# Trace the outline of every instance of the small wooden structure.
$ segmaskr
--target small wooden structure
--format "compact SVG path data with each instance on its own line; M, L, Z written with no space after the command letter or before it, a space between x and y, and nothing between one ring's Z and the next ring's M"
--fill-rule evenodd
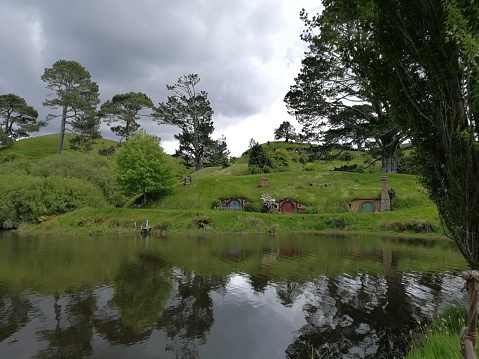
M186 176L184 179L184 186L189 186L191 183L191 178L190 176Z
M148 217L146 217L146 219L145 226L141 226L141 235L149 235L151 231L151 227L149 225Z
M466 280L466 287L468 290L468 297L469 301L468 306L468 317L467 326L461 330L461 353L465 359L477 359L476 351L477 337L477 316L478 294L479 276L479 272L471 270L462 273L463 278Z

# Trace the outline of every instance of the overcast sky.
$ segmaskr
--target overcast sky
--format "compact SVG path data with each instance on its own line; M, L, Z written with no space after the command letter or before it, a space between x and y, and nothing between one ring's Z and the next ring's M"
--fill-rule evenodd
M99 84L101 103L118 94L134 91L146 93L155 104L166 101L169 94L166 85L174 85L180 76L195 73L201 78L198 88L207 92L214 112L213 119L215 129L213 140L225 135L231 154L237 156L247 149L251 138L261 143L274 139L274 130L284 121L290 121L299 132L300 127L286 111L283 99L299 70L306 45L298 38L304 27L298 16L303 7L309 12L317 12L320 1L306 0L72 0L0 0L0 94L14 93L22 97L39 112L39 118L44 119L52 110L43 107L42 103L49 93L41 79L44 69L51 66L59 59L77 61L89 71L93 80ZM166 152L173 153L178 146L173 136L177 129L164 125L160 126L148 119L140 122L147 131L160 137ZM59 120L55 120L39 134L58 133ZM102 126L102 136L116 140L106 126Z

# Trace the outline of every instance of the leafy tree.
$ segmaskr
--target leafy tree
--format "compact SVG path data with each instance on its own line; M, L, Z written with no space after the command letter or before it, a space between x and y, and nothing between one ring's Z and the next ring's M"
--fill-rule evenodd
M283 138L285 138L286 143L287 141L288 143L290 139L293 140L296 138L296 132L294 126L288 121L284 121L278 128L274 130L274 135L275 135L274 139L277 140Z
M47 124L44 122L37 122L38 113L33 107L28 105L24 99L14 94L8 94L4 95L0 95L0 128L1 132L0 137L0 144L5 145L11 144L13 140L23 137L29 137L29 132L37 131L42 126Z
M205 91L198 91L195 86L201 81L197 74L191 74L180 77L175 85L167 85L167 89L173 92L173 95L169 96L166 103L160 103L154 112L159 124L167 124L176 126L180 128L181 132L174 136L180 143L180 147L177 152L184 160L186 165L193 165L196 171L202 169L203 165L203 161L208 148L212 145L212 140L210 136L213 132L214 128L212 119L213 111Z
M395 153L404 138L405 132L395 123L394 112L390 112L390 94L388 90L388 79L385 75L389 69L383 58L377 55L375 44L371 39L372 30L369 25L358 21L359 11L355 6L346 4L342 1L325 1L325 7L321 14L310 18L303 9L301 16L307 27L301 38L309 44L309 50L302 62L301 71L285 98L288 109L303 126L303 131L309 139L320 141L324 144L341 144L347 148L354 144L361 146L363 142L372 140L379 149L382 159L382 172L397 172L397 163Z
M158 192L169 188L174 183L172 162L169 157L160 146L160 141L157 137L148 134L143 130L139 130L136 134L127 141L124 148L119 150L116 159L117 169L116 180L121 191L126 195L130 195L143 194L143 203L146 204L146 197L147 193Z
M211 142L210 146L206 150L204 158L204 162L205 166L209 167L216 166L221 166L219 165L225 166L228 162L228 157L229 159L230 152L227 147L226 138L227 137L223 136L217 140Z
M100 127L100 123L99 119L96 115L92 114L90 116L82 114L76 118L71 120L71 125L74 130L75 136L69 139L70 148L77 151L87 152L92 150L96 139L101 138Z
M131 92L127 93L114 95L112 99L105 102L100 109L100 116L107 119L106 121L109 126L113 123L118 122L122 124L111 127L111 131L122 139L125 138L127 141L129 137L133 136L140 127L140 125L137 121L143 116L147 116L143 111L154 107L153 103L149 97L143 93L139 92Z
M255 172L257 168L262 172L270 172L273 166L273 163L267 152L261 145L257 143L250 150L250 156L248 162L248 167L251 172Z
M58 60L51 68L46 68L41 78L47 84L46 87L52 91L53 98L44 101L42 105L55 109L61 109L61 114L56 115L52 114L48 115L47 120L50 120L59 117L61 118L60 136L57 151L59 155L62 150L65 131L69 130L74 133L79 133L84 136L88 134L87 128L94 128L97 120L96 109L99 102L99 89L96 83L91 81L91 74L81 65L75 61ZM68 130L67 125L71 126Z

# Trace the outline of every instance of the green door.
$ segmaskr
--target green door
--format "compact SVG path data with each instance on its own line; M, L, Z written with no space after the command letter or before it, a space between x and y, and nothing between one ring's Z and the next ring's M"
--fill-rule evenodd
M365 213L369 213L374 212L374 207L372 203L370 202L364 202L361 207L361 212Z

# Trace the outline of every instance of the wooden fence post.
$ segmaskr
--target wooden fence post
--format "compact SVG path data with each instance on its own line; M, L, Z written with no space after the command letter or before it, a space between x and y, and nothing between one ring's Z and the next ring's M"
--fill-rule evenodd
M467 326L461 330L461 353L465 359L477 359L476 351L477 327L477 312L478 298L479 272L475 271L467 271L462 273L463 278L465 279L468 290L468 317Z

